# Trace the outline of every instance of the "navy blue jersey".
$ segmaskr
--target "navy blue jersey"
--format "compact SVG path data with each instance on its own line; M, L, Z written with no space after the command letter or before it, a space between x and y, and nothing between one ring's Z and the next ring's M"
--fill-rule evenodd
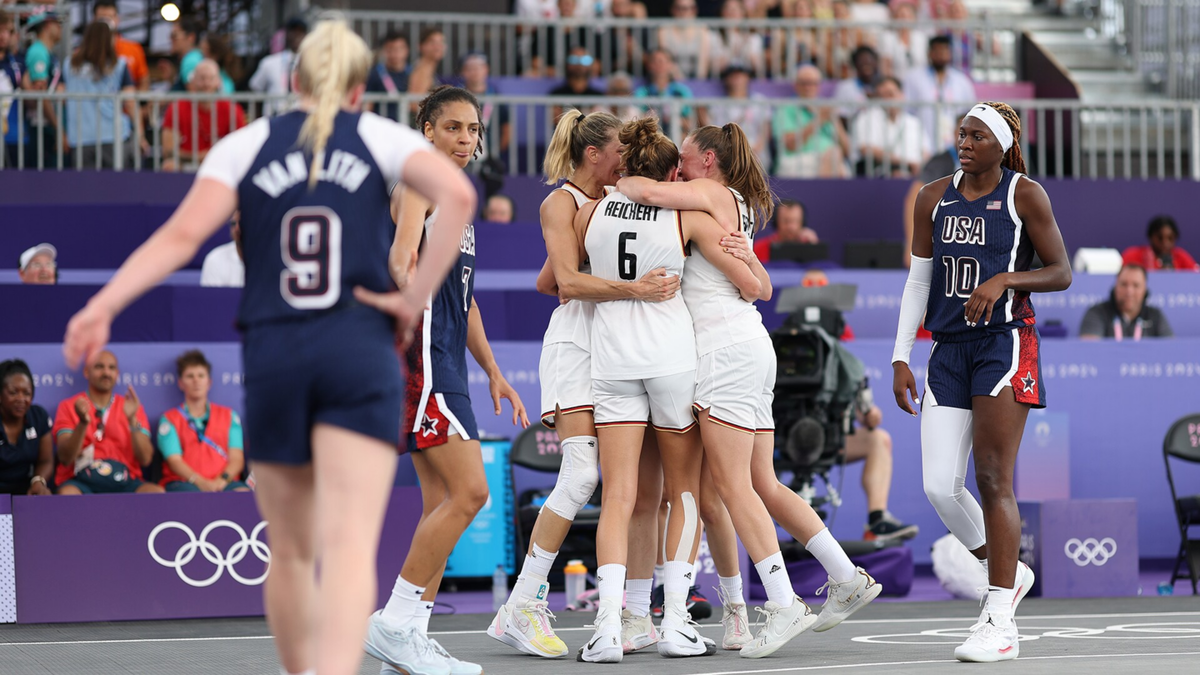
M416 150L431 147L416 132L372 114L339 112L323 153L317 185L310 191L308 181L312 157L297 141L306 113L298 111L269 119L261 119L222 140L210 151L197 176L214 178L237 190L246 278L238 319L242 327L268 322L311 317L318 312L353 304L352 290L356 285L381 292L394 288L387 261L395 230L390 214L389 187L399 179L405 161Z
M432 297L425 311L422 326L416 333L406 356L409 375L407 400L412 410L424 410L430 395L435 393L468 395L468 381L466 361L468 317L473 298L475 263L475 240L473 224L466 224L460 243L460 254L444 281ZM435 216L426 220L421 246L425 245ZM420 425L420 415L413 424Z
M959 342L981 338L987 334L1034 324L1034 312L1028 293L1009 290L995 303L990 324L985 327L982 318L974 329L966 323L964 304L978 285L999 274L1029 269L1034 253L1032 244L1015 209L1015 194L1017 183L1024 176L1004 167L1000 182L992 192L975 200L968 200L956 189L962 177L961 171L955 173L933 213L933 272L924 325L938 342Z

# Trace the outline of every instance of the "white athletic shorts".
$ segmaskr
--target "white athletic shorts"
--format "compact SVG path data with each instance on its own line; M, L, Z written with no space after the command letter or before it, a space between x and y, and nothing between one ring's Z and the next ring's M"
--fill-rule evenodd
M713 422L738 430L753 433L766 433L775 430L772 409L776 372L776 358L771 337L761 337L750 341L715 350L699 357L696 375L695 409L697 413L707 409Z
M592 411L594 403L590 353L570 341L543 345L539 365L539 377L541 384L542 424L553 430L556 409L564 414L587 411Z
M648 422L657 430L680 432L689 431L695 424L692 409L695 386L695 370L689 370L681 373L660 377L636 380L595 380L593 384L595 395L595 420L597 429L608 426L645 426Z

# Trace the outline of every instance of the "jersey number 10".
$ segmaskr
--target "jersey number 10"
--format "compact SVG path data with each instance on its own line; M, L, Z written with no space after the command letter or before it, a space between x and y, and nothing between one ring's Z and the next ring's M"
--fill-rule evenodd
M942 256L942 262L946 273L945 286L945 297L954 297L969 298L979 283L980 269L979 263L975 258L967 256L956 258L952 256Z

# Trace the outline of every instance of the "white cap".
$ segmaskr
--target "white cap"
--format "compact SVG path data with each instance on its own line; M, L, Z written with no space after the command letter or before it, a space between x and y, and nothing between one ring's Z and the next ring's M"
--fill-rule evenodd
M57 249L52 245L48 243L41 243L26 250L20 255L19 262L19 271L24 272L26 268L34 257L39 254L44 253L48 254L53 260L56 260L57 254Z

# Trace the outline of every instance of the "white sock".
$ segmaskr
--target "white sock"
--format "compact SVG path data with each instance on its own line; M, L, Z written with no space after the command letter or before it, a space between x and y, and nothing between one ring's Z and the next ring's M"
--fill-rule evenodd
M514 606L518 603L530 600L543 601L547 599L548 589L547 577L557 556L557 552L547 552L534 543L531 553L525 559L516 583L507 603L510 607Z
M654 587L656 588L662 586L665 580L665 564L656 564L654 570Z
M599 566L596 574L599 596L597 622L599 623L602 617L610 621L614 618L619 623L626 576L626 566L619 564L608 564Z
M790 579L781 551L776 553L754 564L763 583L769 601L777 604L782 607L789 607L793 604L795 597L795 592L791 585Z
M743 585L741 574L730 577L719 576L720 585L727 599L730 604L745 604L743 593Z
M986 610L988 614L1004 621L1012 617L1016 591L1012 588L1004 588L990 585L986 602Z
M636 617L644 617L649 615L653 585L653 579L628 579L625 584L626 588L625 600L626 608Z
M837 583L844 583L854 579L856 572L856 568L839 544L832 536L827 528L824 528L806 543L805 547L822 565L829 575Z
M382 618L395 627L402 628L414 625L419 609L422 605L421 598L426 589L415 585L398 576L391 595L382 612Z
M434 602L422 601L418 604L416 613L413 621L413 625L418 628L422 634L427 634L432 611L434 607Z
M703 567L698 557L693 566L693 574L692 581L691 585L695 586L699 577L703 570Z
M694 573L692 564L685 560L683 561L668 561L664 566L664 593L672 593L687 594L693 584L693 578Z

